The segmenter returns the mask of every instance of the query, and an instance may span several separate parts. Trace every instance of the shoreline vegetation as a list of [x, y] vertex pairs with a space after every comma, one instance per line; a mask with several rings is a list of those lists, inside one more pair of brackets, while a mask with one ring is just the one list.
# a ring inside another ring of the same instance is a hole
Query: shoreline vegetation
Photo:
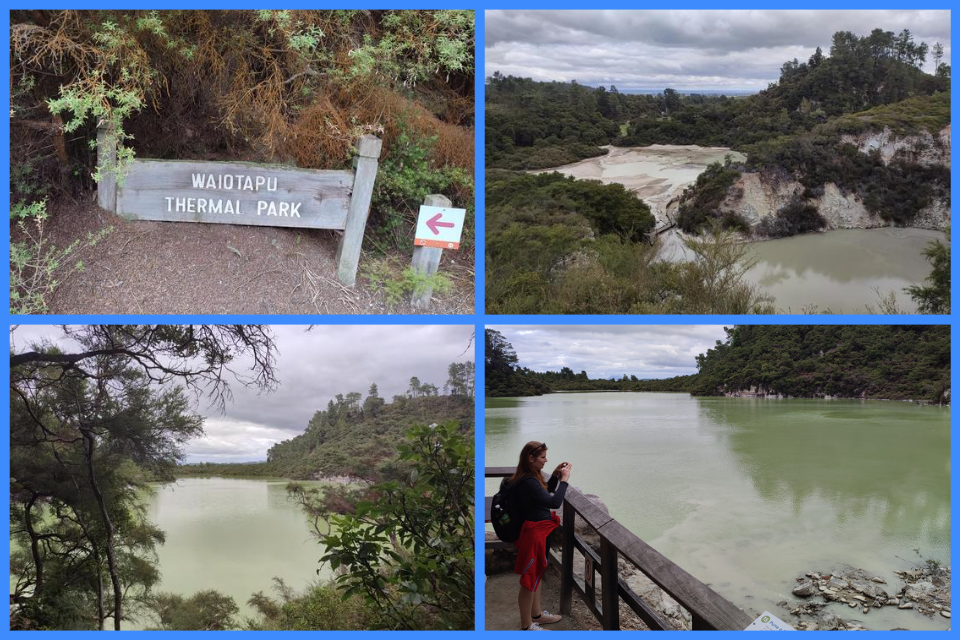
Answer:
[[[682, 94], [669, 88], [656, 95], [622, 93], [615, 87], [590, 87], [575, 83], [541, 82], [494, 73], [488, 80], [486, 95], [486, 300], [489, 313], [655, 313], [775, 313], [774, 300], [742, 279], [753, 264], [746, 253], [729, 247], [747, 239], [778, 238], [836, 228], [889, 226], [943, 229], [949, 225], [950, 183], [949, 167], [950, 65], [943, 61], [943, 48], [915, 42], [907, 29], [898, 34], [877, 29], [864, 36], [837, 31], [828, 54], [819, 49], [806, 61], [785, 61], [778, 81], [753, 96]], [[730, 148], [747, 159], [712, 164], [681, 194], [664, 205], [656, 220], [649, 210], [652, 196], [633, 193], [619, 184], [567, 178], [557, 173], [528, 174], [607, 155], [609, 146], [689, 145]], [[905, 289], [923, 313], [949, 313], [949, 244], [931, 242], [926, 254], [932, 270], [927, 282]], [[648, 234], [675, 221], [694, 259], [679, 264], [657, 259], [657, 248], [647, 245]], [[889, 292], [878, 292], [877, 306], [883, 313], [901, 313]], [[934, 57], [934, 74], [921, 70], [929, 53]]]
[[685, 392], [695, 396], [733, 396], [748, 397], [877, 399], [942, 405], [950, 403], [950, 326], [833, 325], [739, 325], [725, 330], [728, 337], [695, 358], [698, 374], [655, 380], [641, 380], [627, 373], [608, 379], [591, 379], [586, 371], [576, 373], [566, 366], [558, 372], [537, 372], [517, 366], [517, 356], [506, 337], [494, 330], [486, 329], [485, 345], [486, 397], [513, 397], [539, 395], [556, 391], [650, 391]]

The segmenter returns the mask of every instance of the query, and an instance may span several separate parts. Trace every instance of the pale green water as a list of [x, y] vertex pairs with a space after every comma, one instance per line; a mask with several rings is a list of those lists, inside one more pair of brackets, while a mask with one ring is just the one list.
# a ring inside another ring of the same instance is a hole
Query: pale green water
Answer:
[[[923, 556], [950, 565], [950, 409], [877, 401], [843, 401], [694, 398], [684, 394], [646, 393], [568, 393], [528, 398], [487, 399], [486, 406], [486, 466], [513, 466], [522, 445], [530, 439], [548, 442], [548, 469], [565, 460], [573, 464], [571, 484], [601, 497], [617, 520], [665, 555], [741, 607], [760, 612], [766, 609], [789, 621], [789, 614], [775, 603], [793, 599], [794, 578], [809, 570], [827, 571], [845, 562], [885, 577], [888, 592], [901, 586], [892, 571], [920, 563], [913, 549], [919, 548]], [[946, 629], [950, 621], [888, 607], [858, 618], [869, 628]], [[850, 609], [840, 604], [836, 614], [848, 619]], [[492, 495], [496, 483], [488, 479], [486, 493]]]
[[317, 580], [318, 561], [323, 551], [316, 539], [311, 537], [306, 517], [286, 496], [286, 480], [216, 478], [182, 478], [173, 483], [157, 485], [155, 494], [148, 499], [147, 518], [166, 533], [166, 543], [158, 548], [161, 583], [154, 589], [189, 596], [200, 590], [213, 589], [233, 597], [241, 609], [241, 616], [254, 614], [246, 602], [257, 590], [276, 596], [272, 589], [272, 576], [280, 577], [298, 592]]
[[759, 286], [774, 297], [776, 306], [780, 312], [800, 313], [812, 304], [821, 312], [830, 311], [837, 313], [865, 313], [869, 307], [878, 308], [878, 293], [885, 296], [893, 291], [903, 312], [914, 313], [917, 307], [903, 288], [922, 283], [932, 269], [922, 252], [932, 240], [946, 240], [942, 232], [909, 228], [880, 228], [843, 230], [808, 234], [775, 240], [753, 243], [750, 248], [758, 263], [746, 276], [747, 280]]

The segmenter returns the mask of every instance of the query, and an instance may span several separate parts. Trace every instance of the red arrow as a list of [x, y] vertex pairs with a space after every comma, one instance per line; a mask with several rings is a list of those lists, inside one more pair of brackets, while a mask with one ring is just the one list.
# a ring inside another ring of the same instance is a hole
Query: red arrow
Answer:
[[450, 222], [440, 222], [443, 213], [438, 213], [434, 216], [426, 221], [426, 225], [435, 236], [440, 234], [438, 227], [442, 227], [451, 228], [455, 227], [455, 224]]

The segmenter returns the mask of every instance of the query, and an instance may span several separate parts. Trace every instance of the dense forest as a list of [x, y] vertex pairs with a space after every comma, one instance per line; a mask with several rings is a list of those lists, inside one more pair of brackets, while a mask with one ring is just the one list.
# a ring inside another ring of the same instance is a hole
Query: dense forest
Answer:
[[[469, 10], [87, 10], [36, 10], [11, 11], [11, 309], [17, 313], [46, 313], [55, 289], [83, 261], [95, 258], [90, 246], [110, 241], [111, 219], [106, 215], [90, 234], [72, 238], [80, 211], [90, 200], [101, 172], [115, 171], [122, 181], [124, 163], [133, 157], [165, 159], [273, 163], [309, 169], [350, 169], [360, 135], [376, 134], [384, 143], [364, 247], [382, 258], [375, 281], [401, 287], [417, 212], [426, 194], [444, 194], [469, 211], [459, 260], [470, 262], [472, 244], [474, 136], [474, 13]], [[98, 124], [116, 127], [123, 148], [116, 167], [99, 166], [95, 146]]]
[[[947, 165], [922, 159], [925, 154], [944, 155], [939, 134], [950, 122], [950, 66], [944, 62], [943, 48], [915, 42], [908, 29], [898, 33], [876, 29], [866, 36], [836, 32], [828, 55], [818, 48], [807, 61], [790, 60], [782, 65], [779, 80], [757, 94], [748, 96], [682, 94], [670, 88], [658, 95], [639, 95], [573, 83], [541, 82], [493, 73], [486, 87], [486, 300], [491, 313], [771, 313], [771, 300], [744, 284], [741, 275], [751, 265], [745, 253], [727, 249], [724, 232], [767, 238], [817, 231], [828, 226], [817, 206], [828, 182], [861, 200], [868, 211], [893, 225], [909, 226], [923, 209], [935, 203], [949, 208], [950, 178]], [[575, 189], [558, 175], [525, 175], [520, 171], [553, 167], [606, 153], [603, 145], [644, 146], [654, 144], [689, 144], [730, 147], [747, 155], [745, 161], [711, 165], [679, 199], [675, 219], [694, 258], [686, 264], [656, 261], [656, 251], [637, 239], [655, 227], [652, 218], [625, 229], [610, 213], [614, 202], [633, 199], [624, 210], [641, 211], [645, 203], [619, 186], [579, 180]], [[745, 172], [759, 173], [765, 183], [776, 185], [795, 180], [801, 184], [796, 197], [753, 228], [726, 200], [737, 192], [737, 182]], [[852, 139], [889, 129], [894, 136], [915, 136], [916, 144], [891, 158], [857, 147]], [[925, 295], [933, 302], [922, 309], [949, 309], [949, 292], [934, 285], [950, 275], [930, 254], [932, 287], [907, 292], [922, 305]], [[949, 256], [949, 246], [933, 244], [929, 252]], [[921, 70], [930, 55], [936, 71], [931, 75]], [[711, 287], [720, 278], [725, 286]]]
[[[203, 435], [203, 419], [192, 408], [199, 399], [224, 408], [231, 398], [231, 382], [268, 392], [277, 387], [276, 346], [270, 328], [257, 325], [95, 325], [63, 328], [72, 350], [44, 343], [11, 353], [10, 459], [11, 630], [95, 630], [132, 628], [179, 630], [266, 629], [461, 629], [473, 627], [473, 363], [453, 363], [445, 390], [411, 377], [410, 392], [385, 403], [374, 387], [361, 405], [358, 393], [339, 397], [314, 417], [304, 436], [276, 445], [269, 472], [307, 477], [317, 473], [352, 474], [364, 480], [354, 485], [321, 489], [291, 483], [289, 498], [303, 510], [318, 540], [317, 559], [343, 569], [331, 583], [319, 583], [300, 594], [275, 579], [275, 595], [253, 593], [247, 604], [258, 614], [252, 619], [239, 619], [235, 600], [211, 589], [186, 595], [158, 590], [162, 570], [155, 553], [166, 534], [150, 521], [143, 498], [151, 481], [176, 475], [186, 441]], [[236, 376], [231, 364], [244, 358], [253, 364]], [[250, 465], [238, 465], [237, 472], [250, 472]], [[272, 576], [262, 576], [265, 589]]]
[[775, 326], [739, 325], [726, 330], [726, 339], [696, 357], [697, 374], [657, 380], [641, 380], [627, 373], [618, 378], [591, 379], [586, 371], [576, 373], [567, 366], [556, 372], [537, 372], [517, 366], [517, 356], [507, 339], [496, 331], [487, 330], [486, 369], [487, 397], [535, 395], [557, 391], [589, 390], [685, 392], [700, 396], [746, 393], [759, 395], [803, 398], [824, 397], [912, 400], [934, 403], [950, 402], [950, 328], [946, 326], [890, 325], [779, 325]]

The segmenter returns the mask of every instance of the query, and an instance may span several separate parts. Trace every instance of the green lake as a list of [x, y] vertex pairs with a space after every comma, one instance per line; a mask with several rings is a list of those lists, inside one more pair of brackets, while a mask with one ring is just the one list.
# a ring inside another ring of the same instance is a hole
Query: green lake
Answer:
[[154, 494], [147, 498], [147, 518], [166, 533], [166, 541], [158, 550], [161, 583], [154, 589], [189, 596], [201, 590], [212, 589], [233, 597], [240, 609], [240, 616], [252, 616], [254, 612], [246, 603], [252, 594], [259, 591], [274, 596], [272, 577], [278, 576], [298, 592], [318, 580], [317, 570], [323, 550], [311, 533], [306, 517], [285, 493], [286, 480], [211, 477], [207, 478], [182, 478], [173, 483], [156, 485]]
[[[565, 460], [573, 464], [571, 484], [603, 499], [612, 516], [659, 551], [742, 608], [759, 612], [768, 610], [788, 621], [794, 618], [776, 602], [798, 600], [791, 592], [797, 577], [808, 571], [828, 571], [845, 563], [885, 577], [890, 593], [902, 584], [893, 572], [922, 564], [920, 556], [950, 566], [950, 408], [924, 407], [898, 402], [843, 400], [790, 400], [692, 397], [684, 393], [557, 393], [540, 397], [487, 399], [486, 404], [485, 465], [514, 466], [523, 443], [536, 439], [548, 443], [548, 470]], [[865, 616], [851, 616], [845, 604], [833, 604], [839, 617], [859, 619], [867, 628], [947, 629], [951, 621], [887, 607]], [[494, 494], [497, 481], [487, 479], [486, 495]]]

